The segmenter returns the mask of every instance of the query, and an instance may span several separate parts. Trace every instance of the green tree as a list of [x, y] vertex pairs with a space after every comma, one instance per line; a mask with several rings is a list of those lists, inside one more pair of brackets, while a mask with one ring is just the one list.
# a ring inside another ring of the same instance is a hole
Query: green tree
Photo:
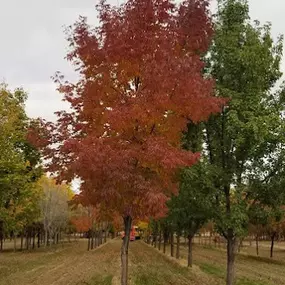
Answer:
[[188, 239], [188, 266], [192, 267], [192, 243], [194, 236], [201, 227], [213, 216], [213, 212], [212, 208], [214, 196], [213, 180], [211, 171], [209, 166], [201, 162], [196, 165], [183, 170], [181, 176], [179, 196], [172, 196], [171, 200], [168, 202], [169, 210], [168, 218], [171, 222], [176, 230], [178, 237], [182, 230]]
[[227, 240], [227, 285], [232, 285], [234, 281], [234, 268], [237, 239], [245, 234], [248, 223], [248, 206], [247, 202], [249, 189], [246, 185], [257, 161], [264, 161], [270, 154], [274, 153], [280, 141], [280, 131], [283, 124], [280, 114], [282, 110], [278, 94], [274, 94], [270, 91], [281, 77], [280, 66], [283, 45], [281, 36], [275, 44], [271, 36], [270, 25], [261, 26], [257, 21], [252, 25], [250, 21], [248, 2], [241, 0], [219, 0], [218, 5], [218, 11], [216, 16], [214, 41], [207, 57], [206, 73], [211, 75], [216, 81], [216, 96], [228, 99], [228, 103], [223, 109], [222, 113], [211, 117], [205, 126], [205, 156], [210, 164], [214, 166], [217, 178], [215, 179], [216, 197], [215, 208], [216, 212], [215, 219], [218, 230]]
[[29, 120], [25, 112], [25, 102], [27, 98], [27, 94], [22, 89], [18, 89], [11, 93], [6, 84], [1, 84], [0, 88], [0, 177], [0, 238], [3, 239], [4, 229], [16, 232], [22, 227], [24, 222], [32, 211], [32, 207], [28, 209], [31, 205], [30, 201], [35, 200], [33, 196], [35, 194], [34, 189], [34, 184], [41, 172], [41, 168], [38, 164], [40, 160], [39, 152], [27, 141], [27, 136], [29, 125]]

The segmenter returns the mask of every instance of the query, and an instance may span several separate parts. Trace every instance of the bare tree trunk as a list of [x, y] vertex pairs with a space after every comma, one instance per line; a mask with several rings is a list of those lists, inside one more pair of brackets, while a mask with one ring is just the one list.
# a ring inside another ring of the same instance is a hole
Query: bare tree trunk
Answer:
[[125, 236], [124, 236], [122, 245], [121, 250], [121, 263], [122, 268], [121, 275], [121, 285], [127, 285], [128, 283], [128, 251], [130, 238], [130, 234], [132, 222], [132, 218], [130, 216], [126, 216], [125, 218], [124, 216], [124, 224]]
[[[99, 246], [98, 233], [98, 231], [92, 230], [92, 238], [93, 248], [95, 248]], [[97, 236], [97, 240], [96, 242], [96, 238]]]
[[179, 259], [180, 257], [180, 236], [181, 235], [177, 234], [177, 245], [176, 254], [176, 258]]
[[36, 237], [35, 231], [33, 231], [33, 235], [32, 248], [35, 249], [35, 235]]
[[106, 226], [104, 233], [104, 243], [108, 242], [107, 241], [107, 228]]
[[166, 251], [166, 245], [168, 237], [169, 236], [165, 233], [164, 232], [163, 239], [163, 252], [165, 255]]
[[274, 241], [276, 236], [276, 232], [274, 232], [271, 236], [271, 243], [270, 254], [270, 258], [273, 258], [273, 253], [274, 245]]
[[4, 222], [2, 221], [0, 221], [0, 251], [3, 251], [3, 245], [4, 231]]
[[162, 234], [160, 230], [159, 235], [159, 239], [158, 248], [160, 252], [161, 249], [161, 244]]
[[242, 238], [239, 242], [238, 247], [238, 251], [240, 254], [240, 251], [243, 246], [243, 240]]
[[234, 284], [235, 272], [235, 257], [236, 239], [233, 237], [231, 232], [229, 235], [228, 233], [227, 244], [227, 275], [226, 284], [228, 285], [232, 285]]
[[90, 234], [88, 234], [88, 249], [87, 249], [89, 252], [91, 243], [90, 237]]
[[45, 228], [44, 241], [44, 246], [46, 247], [48, 244], [48, 232]]
[[154, 247], [157, 248], [157, 233], [155, 231], [154, 239], [155, 237], [154, 243]]
[[171, 250], [171, 257], [175, 256], [174, 255], [174, 234], [175, 233], [171, 232], [170, 240]]
[[16, 235], [14, 231], [13, 235], [14, 243], [14, 251], [15, 253], [17, 249], [16, 244], [17, 235]]
[[29, 250], [29, 233], [27, 230], [26, 237], [26, 249]]
[[24, 240], [23, 232], [21, 232], [21, 252], [23, 249], [23, 238]]
[[37, 243], [37, 247], [40, 248], [40, 244], [41, 236], [40, 229], [38, 229], [37, 237], [38, 237]]
[[91, 250], [95, 249], [94, 248], [94, 230], [92, 229], [90, 233], [91, 237]]
[[190, 235], [188, 237], [188, 267], [192, 267], [193, 265], [193, 237], [194, 236]]
[[256, 253], [258, 257], [259, 255], [259, 238], [257, 234], [256, 236]]

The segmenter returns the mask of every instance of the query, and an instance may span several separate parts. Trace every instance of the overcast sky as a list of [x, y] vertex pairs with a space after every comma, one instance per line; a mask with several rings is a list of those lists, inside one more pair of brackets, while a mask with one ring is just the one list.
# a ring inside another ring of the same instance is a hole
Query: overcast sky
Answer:
[[[55, 86], [50, 78], [55, 72], [59, 70], [69, 78], [74, 78], [71, 66], [65, 60], [67, 44], [63, 31], [63, 27], [71, 24], [77, 19], [79, 15], [87, 16], [90, 23], [96, 23], [95, 0], [51, 0], [47, 1], [39, 0], [0, 0], [0, 34], [1, 38], [0, 49], [0, 81], [5, 81], [11, 88], [22, 87], [29, 93], [29, 98], [27, 104], [27, 111], [29, 116], [34, 117], [42, 117], [49, 120], [54, 120], [54, 112], [65, 107], [60, 95], [55, 90]], [[285, 0], [249, 0], [252, 19], [257, 19], [264, 23], [268, 21], [272, 22], [273, 28], [273, 33], [275, 37], [279, 34], [285, 33], [285, 19], [284, 15], [285, 7]], [[118, 4], [123, 0], [112, 0], [108, 3]], [[285, 60], [281, 69], [285, 70]]]

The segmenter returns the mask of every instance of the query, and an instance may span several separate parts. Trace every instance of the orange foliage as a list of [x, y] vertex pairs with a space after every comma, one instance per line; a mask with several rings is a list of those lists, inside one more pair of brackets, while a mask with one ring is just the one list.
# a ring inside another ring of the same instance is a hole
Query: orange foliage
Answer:
[[55, 76], [55, 82], [59, 84], [59, 90], [71, 107], [71, 112], [59, 112], [57, 125], [47, 124], [49, 146], [44, 150], [47, 157], [51, 159], [50, 170], [59, 173], [61, 179], [70, 180], [77, 176], [82, 180], [81, 195], [86, 202], [109, 210], [119, 216], [145, 219], [150, 215], [162, 217], [165, 213], [165, 204], [170, 194], [177, 191], [176, 172], [180, 167], [189, 166], [197, 161], [199, 154], [181, 150], [181, 135], [190, 120], [196, 122], [207, 119], [210, 114], [219, 111], [223, 101], [213, 96], [213, 81], [201, 74], [204, 67], [200, 54], [205, 53], [211, 40], [212, 25], [208, 15], [207, 1], [199, 0], [189, 0], [177, 5], [167, 0], [130, 0], [116, 9], [102, 1], [98, 6], [100, 25], [97, 29], [91, 29], [83, 17], [70, 29], [69, 42], [72, 50], [67, 57], [76, 67], [82, 77], [76, 84], [68, 83], [60, 73]]

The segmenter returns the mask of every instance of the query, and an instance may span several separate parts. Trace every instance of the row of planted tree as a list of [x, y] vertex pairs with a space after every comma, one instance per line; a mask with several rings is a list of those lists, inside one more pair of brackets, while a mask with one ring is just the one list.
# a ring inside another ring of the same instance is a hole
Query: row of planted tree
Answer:
[[[190, 241], [202, 225], [211, 219], [218, 233], [225, 238], [227, 245], [227, 284], [232, 285], [234, 281], [235, 254], [239, 240], [246, 236], [250, 224], [256, 226], [278, 223], [282, 217], [285, 196], [284, 87], [277, 84], [283, 76], [280, 68], [283, 46], [283, 37], [278, 37], [274, 42], [269, 23], [263, 26], [257, 21], [251, 22], [247, 2], [242, 0], [219, 0], [217, 13], [214, 17], [210, 16], [208, 0], [188, 0], [178, 3], [168, 0], [128, 0], [118, 7], [114, 7], [102, 0], [97, 6], [99, 26], [94, 30], [83, 16], [67, 30], [70, 49], [67, 59], [73, 63], [80, 75], [77, 82], [69, 82], [58, 72], [54, 78], [63, 97], [70, 105], [70, 110], [57, 112], [58, 118], [57, 122], [47, 122], [41, 119], [28, 122], [23, 111], [25, 95], [21, 90], [11, 94], [3, 88], [1, 99], [2, 116], [7, 116], [6, 99], [11, 110], [10, 123], [1, 119], [1, 131], [0, 142], [1, 154], [0, 167], [1, 201], [1, 220], [6, 221], [24, 209], [24, 201], [35, 201], [30, 194], [30, 183], [37, 180], [40, 155], [44, 160], [46, 169], [57, 177], [58, 181], [70, 182], [74, 179], [80, 179], [80, 193], [74, 199], [86, 208], [93, 206], [104, 221], [122, 217], [125, 233], [121, 252], [122, 268], [121, 284], [126, 285], [128, 281], [127, 273], [129, 236], [133, 221], [149, 218], [168, 224], [169, 217], [179, 235], [186, 231]], [[43, 226], [50, 228], [48, 219], [43, 218]], [[58, 204], [56, 199], [50, 205]]]
[[[151, 220], [146, 231], [145, 230], [144, 238], [145, 242], [152, 245], [153, 247], [166, 253], [167, 247], [170, 247], [170, 256], [180, 259], [180, 245], [187, 246], [188, 258], [187, 256], [188, 263], [188, 267], [192, 267], [193, 263], [193, 247], [194, 241], [199, 245], [219, 248], [224, 249], [227, 247], [227, 240], [216, 231], [216, 227], [212, 222], [208, 222], [197, 229], [192, 228], [193, 230], [186, 229], [181, 227], [181, 222], [177, 225], [170, 215], [166, 218], [158, 220]], [[268, 255], [273, 259], [274, 251], [274, 246], [275, 242], [285, 242], [285, 217], [283, 211], [282, 217], [278, 216], [278, 221], [269, 219], [266, 225], [263, 219], [263, 223], [258, 225], [254, 224], [249, 224], [248, 229], [244, 229], [246, 234], [240, 237], [235, 245], [235, 250], [239, 252], [246, 246], [246, 250], [250, 247], [255, 247], [257, 257], [260, 249], [259, 242], [266, 242], [266, 247], [263, 246], [263, 251], [268, 248]], [[192, 219], [192, 224], [195, 225], [195, 219]]]

